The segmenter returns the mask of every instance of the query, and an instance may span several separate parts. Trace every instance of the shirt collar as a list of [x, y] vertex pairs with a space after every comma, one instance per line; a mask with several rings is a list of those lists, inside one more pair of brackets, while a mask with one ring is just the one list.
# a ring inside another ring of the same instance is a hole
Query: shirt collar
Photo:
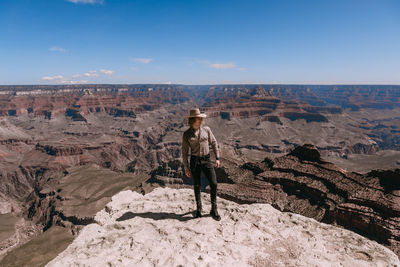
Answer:
[[[191, 127], [190, 128], [193, 133], [195, 132], [195, 129]], [[200, 126], [199, 128], [201, 131], [202, 127], [202, 126]]]

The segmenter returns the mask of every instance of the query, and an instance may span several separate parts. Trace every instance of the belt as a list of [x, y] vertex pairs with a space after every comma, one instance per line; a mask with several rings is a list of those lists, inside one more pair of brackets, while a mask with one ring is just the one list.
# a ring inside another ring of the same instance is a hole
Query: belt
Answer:
[[[210, 154], [206, 154], [208, 155], [200, 156], [191, 155], [191, 162], [195, 163], [193, 164], [195, 165], [204, 163], [209, 161], [210, 159]], [[202, 162], [203, 161], [205, 162]]]
[[192, 155], [190, 156], [196, 159], [208, 159], [210, 156], [210, 154], [206, 154], [208, 155], [200, 156]]

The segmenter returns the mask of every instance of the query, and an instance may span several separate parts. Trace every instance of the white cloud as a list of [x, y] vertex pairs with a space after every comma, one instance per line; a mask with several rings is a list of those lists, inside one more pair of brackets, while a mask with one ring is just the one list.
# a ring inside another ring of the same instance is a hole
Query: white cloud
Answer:
[[[67, 78], [61, 75], [57, 75], [55, 76], [45, 76], [40, 79], [42, 81], [46, 81], [59, 83], [64, 84], [76, 84], [89, 83], [89, 81], [87, 80], [72, 80], [71, 78]], [[77, 75], [72, 75], [75, 76]]]
[[94, 70], [91, 70], [93, 71], [88, 71], [88, 72], [84, 74], [84, 76], [89, 77], [97, 77], [100, 75], [96, 73], [98, 71]]
[[104, 2], [104, 0], [67, 0], [65, 1], [77, 4], [103, 4]]
[[237, 65], [233, 62], [219, 63], [211, 63], [211, 62], [207, 60], [203, 60], [195, 59], [194, 63], [195, 62], [196, 62], [204, 64], [210, 67], [210, 68], [221, 69], [231, 69], [235, 67]]
[[53, 46], [48, 49], [51, 51], [64, 53], [68, 52], [68, 50], [62, 47], [58, 46]]
[[78, 84], [89, 83], [89, 81], [87, 80], [62, 80], [61, 83], [66, 84]]
[[115, 71], [109, 70], [101, 69], [99, 71], [103, 74], [108, 75], [112, 75], [116, 72]]
[[68, 84], [73, 84], [90, 83], [90, 81], [86, 80], [78, 80], [79, 78], [86, 77], [100, 77], [99, 73], [103, 74], [104, 75], [112, 75], [116, 72], [112, 70], [101, 69], [99, 70], [91, 70], [83, 74], [75, 74], [71, 76], [67, 77], [62, 76], [64, 75], [46, 76], [42, 77], [39, 81], [52, 81], [57, 83]]
[[48, 81], [61, 80], [65, 78], [61, 75], [57, 75], [55, 76], [45, 76], [41, 78], [41, 80]]
[[215, 63], [209, 64], [210, 67], [218, 69], [229, 69], [234, 67], [235, 65], [234, 63], [230, 62], [226, 63]]
[[147, 64], [151, 62], [153, 60], [149, 58], [134, 58], [133, 61], [142, 63]]
[[241, 70], [239, 71], [243, 71], [247, 70], [247, 68], [241, 67], [237, 69]]

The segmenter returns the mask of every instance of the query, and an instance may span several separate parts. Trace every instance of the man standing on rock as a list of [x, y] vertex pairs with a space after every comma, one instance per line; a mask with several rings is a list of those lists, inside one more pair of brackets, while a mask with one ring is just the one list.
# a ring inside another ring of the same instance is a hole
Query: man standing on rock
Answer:
[[[182, 142], [182, 155], [186, 176], [191, 177], [193, 176], [194, 182], [194, 190], [197, 207], [195, 217], [197, 218], [202, 216], [201, 212], [202, 208], [200, 189], [201, 185], [201, 172], [204, 172], [208, 180], [211, 191], [211, 209], [210, 214], [215, 220], [219, 221], [221, 218], [217, 211], [217, 183], [216, 176], [213, 164], [210, 160], [209, 145], [210, 143], [216, 158], [216, 167], [220, 167], [220, 158], [218, 146], [216, 139], [209, 126], [202, 126], [207, 115], [201, 112], [198, 108], [190, 110], [190, 115], [187, 117], [190, 128], [183, 133]], [[191, 148], [190, 167], [188, 161], [188, 153], [189, 147]]]

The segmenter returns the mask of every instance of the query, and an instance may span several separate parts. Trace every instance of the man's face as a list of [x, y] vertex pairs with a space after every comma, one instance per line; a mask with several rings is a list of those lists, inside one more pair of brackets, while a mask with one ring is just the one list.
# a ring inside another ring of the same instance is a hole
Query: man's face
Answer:
[[199, 128], [203, 120], [203, 118], [199, 117], [198, 116], [193, 124], [193, 127], [197, 129], [198, 128]]

